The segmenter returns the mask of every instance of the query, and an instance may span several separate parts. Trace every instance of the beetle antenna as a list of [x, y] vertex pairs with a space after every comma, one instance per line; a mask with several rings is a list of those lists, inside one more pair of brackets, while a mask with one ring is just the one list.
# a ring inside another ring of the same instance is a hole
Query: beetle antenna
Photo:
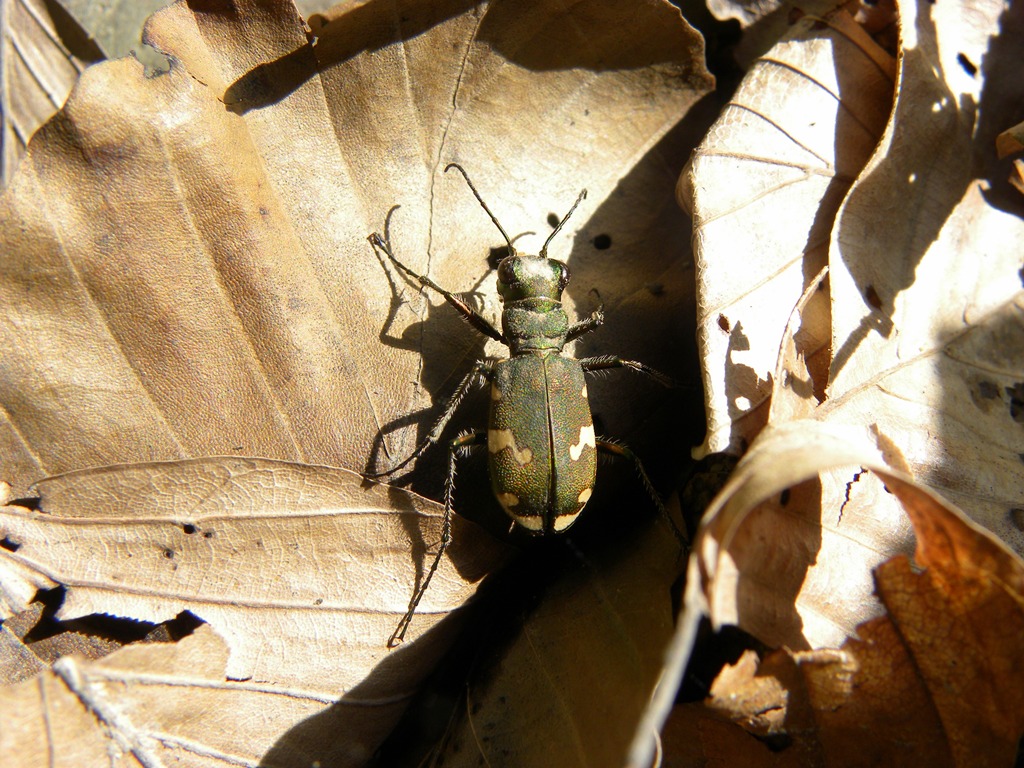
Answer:
[[546, 258], [548, 245], [561, 229], [581, 202], [587, 197], [587, 190], [583, 189], [570, 209], [548, 237], [540, 251], [539, 258]]
[[484, 201], [462, 166], [456, 163], [452, 162], [445, 167], [445, 173], [452, 168], [457, 169], [463, 176], [472, 192], [482, 207], [502, 234], [508, 244], [510, 253], [514, 254], [515, 250], [513, 242]]

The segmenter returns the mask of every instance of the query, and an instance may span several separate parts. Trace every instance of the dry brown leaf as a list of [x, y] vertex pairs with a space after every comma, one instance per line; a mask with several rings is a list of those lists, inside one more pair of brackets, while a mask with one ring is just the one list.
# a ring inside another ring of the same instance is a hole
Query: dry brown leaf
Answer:
[[33, 133], [60, 109], [81, 72], [88, 65], [103, 58], [103, 51], [79, 26], [76, 20], [57, 3], [43, 0], [4, 0], [0, 5], [0, 70], [2, 77], [0, 84], [0, 121], [2, 128], [1, 142], [4, 156], [0, 159], [3, 186], [7, 184], [18, 164]]
[[[900, 6], [901, 51], [895, 106], [875, 153], [856, 174], [841, 205], [822, 194], [797, 208], [780, 208], [740, 228], [751, 244], [730, 253], [757, 253], [754, 263], [779, 264], [798, 278], [788, 290], [775, 290], [777, 306], [742, 319], [767, 333], [743, 355], [724, 343], [704, 361], [709, 371], [713, 427], [706, 447], [743, 446], [761, 427], [743, 422], [754, 384], [772, 385], [769, 425], [756, 439], [730, 484], [710, 508], [697, 535], [688, 578], [686, 608], [671, 651], [672, 666], [681, 674], [701, 616], [710, 615], [714, 624], [736, 623], [767, 643], [801, 649], [837, 647], [884, 607], [872, 595], [871, 571], [911, 546], [910, 530], [896, 500], [864, 466], [885, 472], [896, 468], [948, 495], [970, 516], [1022, 551], [1018, 490], [1024, 483], [1024, 436], [1019, 429], [1024, 350], [1019, 244], [1024, 236], [1021, 208], [994, 159], [994, 135], [1024, 97], [1018, 76], [1021, 13], [994, 2], [935, 5], [925, 2]], [[695, 240], [698, 265], [708, 263], [725, 249], [707, 247], [700, 206], [706, 186], [722, 195], [712, 212], [728, 211], [748, 198], [725, 192], [716, 178], [696, 173], [682, 182], [693, 194], [700, 232]], [[770, 239], [778, 221], [800, 221], [801, 244], [819, 245], [817, 252], [797, 253], [784, 238]], [[762, 271], [734, 269], [737, 295], [761, 284]], [[733, 191], [764, 183], [756, 172], [730, 178]], [[660, 693], [651, 712], [668, 712], [670, 695]], [[828, 141], [843, 145], [830, 109]], [[784, 98], [766, 87], [763, 99], [771, 104]], [[803, 121], [819, 126], [819, 113], [803, 112]], [[825, 677], [837, 685], [843, 677], [835, 667]], [[737, 326], [723, 315], [721, 333]], [[830, 357], [827, 383], [820, 357]], [[829, 288], [827, 308], [817, 291]], [[717, 294], [702, 303], [715, 308]], [[860, 468], [824, 471], [844, 464]]]
[[[678, 543], [663, 520], [657, 520], [638, 535], [622, 536], [598, 552], [589, 554], [547, 589], [542, 602], [511, 630], [499, 659], [484, 660], [466, 685], [464, 707], [433, 758], [439, 765], [472, 767], [481, 765], [621, 767], [636, 727], [662, 671], [663, 652], [673, 630], [673, 608], [669, 589], [682, 563]], [[649, 731], [641, 736], [650, 742], [654, 735]]]
[[[701, 723], [711, 713], [696, 704], [678, 708], [671, 717], [685, 720], [669, 726], [669, 732], [698, 733], [705, 755], [719, 760], [735, 758], [740, 746], [748, 765], [815, 764], [834, 766], [905, 765], [955, 765], [1000, 766], [1012, 764], [1024, 726], [1024, 562], [992, 536], [920, 488], [888, 475], [886, 481], [914, 521], [919, 544], [913, 565], [906, 557], [896, 557], [876, 569], [877, 590], [888, 614], [857, 627], [857, 634], [836, 651], [774, 652], [757, 667], [750, 655], [720, 676], [705, 707], [739, 723], [744, 730], [779, 744], [791, 740], [781, 756], [733, 731], [731, 740], [704, 739]], [[699, 765], [695, 760], [674, 765]]]
[[[702, 452], [742, 449], [765, 424], [780, 343], [791, 312], [809, 283], [826, 262], [829, 231], [838, 206], [870, 154], [883, 130], [891, 102], [894, 63], [845, 12], [836, 12], [824, 22], [808, 17], [800, 20], [785, 37], [754, 66], [680, 178], [679, 198], [694, 216], [694, 243], [701, 300], [698, 317], [698, 334], [703, 364], [708, 430]], [[817, 344], [806, 350], [809, 357], [828, 342], [828, 324], [811, 331]]]
[[997, 153], [1000, 159], [1012, 154], [1016, 154], [1024, 151], [1024, 122], [1021, 122], [1001, 132], [996, 138], [996, 147]]
[[[418, 435], [406, 426], [431, 422], [431, 398], [442, 400], [481, 352], [481, 344], [447, 306], [426, 314], [429, 304], [380, 264], [366, 240], [395, 205], [391, 240], [401, 259], [455, 290], [473, 290], [488, 273], [485, 257], [501, 238], [459, 179], [442, 174], [448, 160], [467, 168], [509, 232], [542, 231], [517, 243], [526, 250], [539, 246], [549, 211], [565, 211], [583, 185], [592, 193], [551, 252], [569, 259], [575, 277], [569, 291], [589, 312], [599, 287], [609, 323], [585, 348], [627, 353], [682, 377], [687, 307], [684, 225], [665, 197], [679, 145], [659, 141], [711, 83], [700, 62], [701, 40], [668, 4], [652, 3], [633, 11], [611, 1], [579, 4], [409, 4], [354, 4], [311, 45], [291, 4], [236, 2], [233, 12], [194, 12], [179, 2], [151, 19], [146, 39], [173, 57], [171, 72], [148, 80], [137, 63], [125, 59], [88, 70], [63, 113], [44, 129], [0, 206], [3, 259], [0, 335], [6, 358], [0, 390], [3, 473], [19, 492], [44, 475], [95, 465], [216, 454], [254, 455], [363, 469], [370, 455], [384, 466], [409, 453]], [[667, 395], [644, 382], [623, 383], [645, 393], [626, 408], [606, 408], [606, 431], [623, 436], [654, 412], [668, 430]], [[611, 239], [607, 251], [592, 245], [602, 233]]]
[[[452, 630], [432, 627], [471, 596], [478, 581], [501, 558], [498, 546], [467, 521], [455, 519], [454, 542], [421, 605], [406, 648], [391, 654], [385, 646], [429, 560], [426, 553], [440, 537], [441, 507], [400, 489], [370, 484], [348, 471], [251, 459], [207, 459], [85, 471], [42, 481], [40, 512], [12, 505], [0, 509], [0, 532], [7, 546], [0, 551], [0, 573], [7, 598], [19, 610], [38, 588], [65, 585], [67, 593], [59, 619], [102, 613], [160, 622], [187, 610], [211, 625], [226, 641], [231, 654], [219, 676], [285, 692], [302, 689], [325, 706], [341, 700], [331, 722], [346, 729], [346, 748], [368, 755], [389, 731], [447, 643]], [[261, 699], [253, 709], [236, 709], [236, 730], [273, 725], [280, 736], [291, 722]]]
[[[356, 740], [336, 739], [338, 730], [352, 729], [352, 720], [375, 716], [372, 708], [335, 700], [335, 693], [315, 685], [284, 687], [225, 679], [228, 648], [211, 628], [205, 626], [177, 643], [127, 647], [99, 661], [67, 656], [40, 677], [5, 690], [0, 709], [5, 726], [0, 733], [0, 747], [9, 766], [148, 766], [159, 765], [210, 766], [237, 765], [291, 768], [313, 765], [361, 765], [366, 761], [366, 746]], [[280, 726], [294, 725], [291, 735], [280, 740]]]
[[[394, 490], [341, 537], [315, 503], [288, 519], [246, 516], [263, 504], [277, 505], [276, 485], [224, 486], [223, 515], [241, 514], [218, 567], [191, 568], [211, 546], [189, 514], [205, 511], [201, 466], [220, 472], [268, 464], [259, 459], [186, 460], [204, 454], [245, 454], [352, 467], [386, 466], [409, 453], [433, 409], [484, 350], [448, 307], [433, 306], [379, 262], [366, 240], [397, 202], [389, 234], [399, 257], [451, 289], [493, 293], [485, 256], [502, 240], [463, 184], [441, 171], [449, 160], [463, 163], [509, 233], [538, 230], [516, 244], [533, 251], [545, 240], [544, 220], [567, 209], [583, 185], [591, 195], [551, 250], [574, 270], [567, 303], [589, 312], [599, 288], [609, 323], [576, 353], [621, 352], [686, 380], [687, 318], [693, 310], [683, 223], [670, 201], [674, 175], [688, 149], [672, 128], [712, 83], [703, 67], [701, 39], [666, 2], [627, 7], [611, 0], [559, 3], [351, 3], [320, 28], [312, 45], [292, 5], [251, 1], [218, 10], [177, 3], [150, 20], [146, 38], [173, 58], [170, 72], [150, 79], [129, 59], [88, 70], [63, 111], [38, 134], [16, 179], [0, 202], [0, 345], [0, 472], [21, 496], [43, 475], [90, 466], [167, 459], [172, 464], [117, 467], [44, 481], [47, 514], [11, 511], [10, 551], [0, 550], [8, 611], [28, 603], [39, 586], [70, 585], [62, 617], [99, 610], [156, 621], [188, 608], [224, 634], [231, 652], [226, 675], [313, 690], [317, 709], [342, 696], [338, 719], [313, 718], [309, 727], [343, 740], [354, 765], [376, 747], [445, 642], [438, 630], [384, 659], [384, 642], [406, 603], [437, 531], [404, 529], [406, 495]], [[595, 411], [608, 433], [628, 438], [643, 429], [673, 467], [690, 440], [680, 438], [678, 395], [626, 380], [593, 387]], [[428, 593], [412, 632], [427, 633], [432, 616], [460, 604], [489, 562]], [[238, 739], [250, 728], [264, 728], [286, 754], [288, 721], [263, 700], [239, 708]], [[494, 560], [460, 529], [451, 554]], [[121, 525], [133, 503], [161, 518]], [[340, 470], [291, 466], [301, 477], [342, 476]], [[135, 546], [131, 573], [108, 562]], [[422, 487], [439, 489], [441, 474], [419, 470]], [[667, 583], [648, 598], [666, 616]], [[252, 589], [271, 591], [266, 606], [246, 603]], [[161, 473], [187, 473], [153, 495]], [[384, 531], [390, 550], [382, 561], [372, 546]]]

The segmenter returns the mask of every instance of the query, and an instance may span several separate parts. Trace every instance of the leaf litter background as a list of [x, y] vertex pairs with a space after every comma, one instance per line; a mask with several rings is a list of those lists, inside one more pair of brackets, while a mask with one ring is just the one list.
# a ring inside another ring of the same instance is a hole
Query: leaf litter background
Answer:
[[[3, 698], [18, 727], [4, 731], [5, 751], [33, 764], [46, 749], [77, 766], [112, 749], [129, 761], [362, 764], [450, 641], [450, 623], [432, 628], [504, 555], [463, 521], [432, 610], [413, 624], [419, 640], [388, 656], [382, 645], [416, 580], [416, 562], [436, 538], [436, 506], [309, 463], [359, 468], [408, 453], [430, 409], [481, 351], [470, 334], [371, 259], [364, 239], [397, 201], [391, 236], [400, 254], [447, 286], [484, 278], [495, 233], [463, 186], [437, 172], [451, 158], [466, 164], [510, 233], [542, 228], [545, 211], [562, 212], [584, 183], [592, 196], [565, 242], [581, 314], [599, 288], [610, 322], [582, 347], [643, 359], [686, 381], [690, 307], [684, 229], [671, 209], [670, 186], [694, 143], [686, 123], [660, 138], [708, 88], [695, 38], [654, 3], [624, 22], [592, 3], [546, 18], [466, 5], [398, 13], [371, 3], [324, 16], [311, 52], [294, 12], [178, 6], [152, 22], [150, 38], [174, 56], [169, 75], [144, 80], [140, 65], [122, 60], [88, 72], [64, 114], [44, 129], [4, 200], [5, 260], [5, 472], [20, 497], [43, 475], [120, 462], [175, 458], [178, 462], [78, 472], [39, 485], [41, 511], [7, 507], [3, 583], [8, 610], [29, 612], [36, 587], [68, 586], [61, 617], [106, 612], [159, 622], [186, 608], [210, 623], [174, 644], [135, 645], [96, 662], [68, 656]], [[618, 764], [634, 730], [633, 763], [646, 765], [652, 727], [664, 720], [703, 613], [794, 653], [744, 660], [712, 687], [707, 706], [677, 706], [665, 730], [668, 765], [723, 761], [861, 764], [883, 759], [954, 764], [1007, 764], [1019, 739], [1020, 558], [901, 478], [911, 475], [938, 489], [1020, 552], [1020, 206], [994, 153], [995, 135], [1021, 120], [1020, 84], [1008, 76], [1020, 7], [970, 4], [899, 8], [901, 59], [872, 40], [886, 41], [883, 12], [799, 17], [783, 6], [747, 30], [746, 41], [765, 49], [682, 175], [679, 197], [694, 216], [699, 336], [709, 424], [704, 451], [753, 446], [697, 534], [684, 607], [665, 669], [660, 659], [672, 625], [667, 591], [679, 563], [661, 526], [585, 556], [582, 567], [546, 589], [502, 651], [462, 691], [467, 710], [440, 746], [449, 765], [484, 754], [504, 764]], [[700, 441], [672, 397], [627, 380], [595, 386], [597, 419], [641, 450]], [[4, 635], [17, 679], [31, 672], [33, 655], [7, 628]], [[414, 485], [436, 498], [438, 465], [418, 469]], [[563, 45], [521, 45], [537, 30], [568, 32]], [[182, 460], [220, 452], [302, 461]], [[541, 740], [532, 721], [539, 701], [554, 702]], [[888, 489], [863, 470], [817, 471], [846, 463], [879, 469]], [[681, 467], [681, 452], [663, 451], [662, 478]], [[595, 235], [611, 233], [612, 249], [594, 249]], [[613, 729], [600, 703], [617, 702]]]

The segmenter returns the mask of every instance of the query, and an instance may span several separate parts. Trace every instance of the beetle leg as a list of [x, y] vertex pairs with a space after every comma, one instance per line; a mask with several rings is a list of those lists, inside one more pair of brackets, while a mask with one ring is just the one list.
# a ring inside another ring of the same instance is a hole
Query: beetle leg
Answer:
[[599, 307], [598, 309], [594, 310], [587, 319], [576, 323], [569, 327], [566, 337], [566, 342], [572, 341], [577, 338], [601, 326], [604, 321], [603, 307]]
[[424, 579], [415, 591], [407, 611], [400, 621], [388, 642], [388, 648], [394, 648], [402, 642], [420, 601], [425, 593], [434, 574], [439, 566], [441, 559], [451, 541], [451, 522], [453, 511], [453, 498], [456, 469], [456, 459], [464, 449], [487, 443], [487, 432], [468, 432], [459, 435], [449, 443], [449, 471], [446, 479], [444, 500], [445, 506], [441, 530], [441, 538], [437, 551]]
[[654, 488], [638, 456], [626, 446], [616, 441], [605, 438], [596, 438], [596, 445], [597, 449], [615, 456], [619, 456], [632, 461], [640, 477], [646, 491], [654, 503], [658, 511], [671, 527], [677, 539], [684, 550], [688, 550], [689, 546], [688, 538], [684, 532], [680, 530], [666, 508], [657, 492]]
[[436, 291], [461, 314], [466, 321], [482, 334], [507, 345], [504, 335], [493, 326], [490, 322], [471, 307], [459, 296], [444, 289], [428, 277], [416, 273], [397, 259], [392, 252], [387, 241], [379, 233], [373, 233], [367, 238], [375, 249], [383, 252], [397, 268], [422, 285]]
[[645, 374], [666, 387], [673, 388], [680, 386], [674, 379], [640, 362], [622, 359], [616, 356], [599, 356], [578, 360], [585, 372], [591, 372], [617, 368], [627, 368]]
[[442, 413], [433, 426], [430, 432], [409, 457], [385, 471], [373, 473], [364, 473], [364, 478], [375, 479], [393, 474], [407, 465], [420, 456], [432, 445], [438, 442], [445, 428], [466, 395], [473, 385], [477, 383], [477, 376], [482, 377], [484, 381], [490, 381], [493, 375], [491, 364], [483, 361], [476, 361], [473, 370], [466, 375], [446, 404]]

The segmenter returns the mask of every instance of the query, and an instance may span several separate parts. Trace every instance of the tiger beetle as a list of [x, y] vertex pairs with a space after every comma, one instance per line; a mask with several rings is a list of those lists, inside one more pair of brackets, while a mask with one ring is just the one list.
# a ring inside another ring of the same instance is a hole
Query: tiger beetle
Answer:
[[586, 196], [585, 188], [546, 240], [538, 256], [520, 254], [461, 166], [452, 162], [444, 169], [460, 171], [474, 196], [506, 240], [508, 252], [497, 267], [497, 288], [503, 304], [501, 332], [460, 297], [407, 267], [395, 257], [386, 238], [375, 232], [367, 240], [406, 275], [442, 295], [476, 331], [509, 347], [509, 359], [477, 362], [459, 385], [429, 433], [409, 457], [384, 472], [365, 474], [369, 478], [380, 478], [399, 471], [437, 442], [462, 401], [473, 385], [490, 382], [490, 414], [487, 432], [467, 430], [450, 441], [441, 541], [427, 575], [415, 591], [408, 609], [388, 642], [389, 648], [399, 645], [451, 539], [451, 522], [456, 458], [474, 446], [488, 445], [490, 482], [498, 502], [516, 524], [533, 534], [563, 532], [573, 524], [591, 497], [596, 476], [597, 450], [632, 460], [648, 495], [682, 541], [682, 536], [653, 487], [638, 457], [623, 444], [596, 436], [589, 405], [585, 373], [625, 367], [647, 375], [665, 386], [674, 386], [675, 381], [641, 363], [609, 355], [576, 359], [562, 353], [564, 345], [599, 327], [604, 319], [602, 303], [588, 318], [570, 325], [560, 298], [571, 277], [566, 263], [547, 257], [548, 246]]

